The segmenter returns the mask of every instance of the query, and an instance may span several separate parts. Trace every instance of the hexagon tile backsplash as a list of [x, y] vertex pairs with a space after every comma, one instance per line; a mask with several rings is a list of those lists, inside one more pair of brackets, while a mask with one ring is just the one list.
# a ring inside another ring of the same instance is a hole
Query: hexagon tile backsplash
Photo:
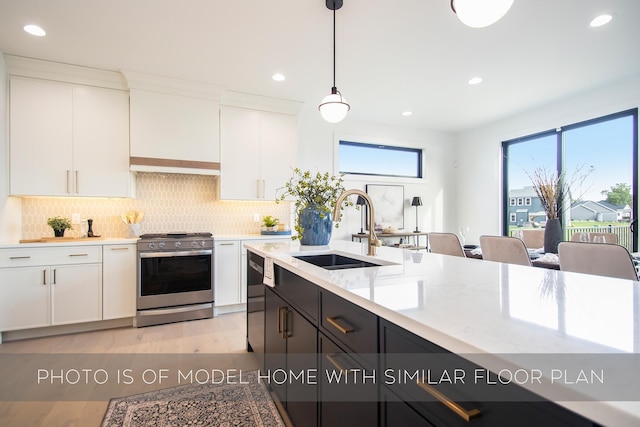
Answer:
[[[226, 201], [217, 200], [217, 185], [215, 176], [195, 175], [169, 174], [139, 172], [136, 177], [136, 199], [114, 198], [91, 198], [75, 197], [63, 198], [51, 197], [35, 198], [31, 197], [22, 199], [22, 239], [34, 239], [53, 236], [53, 232], [46, 222], [48, 217], [59, 216], [71, 217], [75, 213], [79, 213], [83, 219], [93, 218], [93, 233], [109, 238], [130, 237], [129, 230], [120, 217], [131, 210], [143, 211], [145, 215], [140, 225], [141, 233], [156, 233], [176, 231], [195, 232], [209, 231], [215, 235], [232, 234], [250, 234], [259, 233], [261, 224], [254, 222], [254, 214], [269, 215], [280, 218], [281, 222], [291, 223], [291, 203], [286, 202], [277, 204], [273, 201], [256, 202]], [[80, 237], [80, 226], [74, 225], [73, 229], [66, 232], [66, 237]]]

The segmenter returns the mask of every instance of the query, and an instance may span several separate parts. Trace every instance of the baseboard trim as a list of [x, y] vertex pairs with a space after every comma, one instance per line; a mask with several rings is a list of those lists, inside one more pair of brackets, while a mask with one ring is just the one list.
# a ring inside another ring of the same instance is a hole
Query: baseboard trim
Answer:
[[132, 327], [134, 318], [123, 318], [121, 319], [116, 319], [94, 322], [66, 325], [53, 326], [4, 332], [0, 333], [0, 343], [26, 339], [45, 337], [50, 336], [67, 334], [100, 330], [117, 328], [122, 327]]

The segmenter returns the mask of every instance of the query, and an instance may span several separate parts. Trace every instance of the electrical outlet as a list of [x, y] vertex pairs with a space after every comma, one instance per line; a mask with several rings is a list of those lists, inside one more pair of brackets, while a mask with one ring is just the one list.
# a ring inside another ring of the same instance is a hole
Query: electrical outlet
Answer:
[[258, 213], [254, 213], [254, 217], [253, 219], [255, 223], [260, 222], [260, 214]]
[[72, 216], [72, 224], [79, 224], [81, 221], [81, 214], [79, 213], [73, 213]]

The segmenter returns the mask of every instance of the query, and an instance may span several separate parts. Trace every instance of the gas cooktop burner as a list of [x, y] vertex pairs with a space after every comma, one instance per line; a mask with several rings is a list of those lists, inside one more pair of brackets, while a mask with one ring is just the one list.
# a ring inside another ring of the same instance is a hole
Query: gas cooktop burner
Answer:
[[139, 237], [143, 240], [154, 239], [170, 239], [193, 238], [211, 238], [213, 233], [205, 232], [188, 233], [186, 232], [170, 232], [168, 233], [158, 233], [144, 234]]

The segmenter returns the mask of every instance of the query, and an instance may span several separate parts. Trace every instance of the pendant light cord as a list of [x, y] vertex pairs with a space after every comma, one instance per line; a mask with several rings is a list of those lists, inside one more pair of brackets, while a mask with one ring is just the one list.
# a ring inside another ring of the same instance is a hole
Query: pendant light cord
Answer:
[[333, 18], [333, 87], [336, 87], [336, 18], [335, 3], [334, 1]]

